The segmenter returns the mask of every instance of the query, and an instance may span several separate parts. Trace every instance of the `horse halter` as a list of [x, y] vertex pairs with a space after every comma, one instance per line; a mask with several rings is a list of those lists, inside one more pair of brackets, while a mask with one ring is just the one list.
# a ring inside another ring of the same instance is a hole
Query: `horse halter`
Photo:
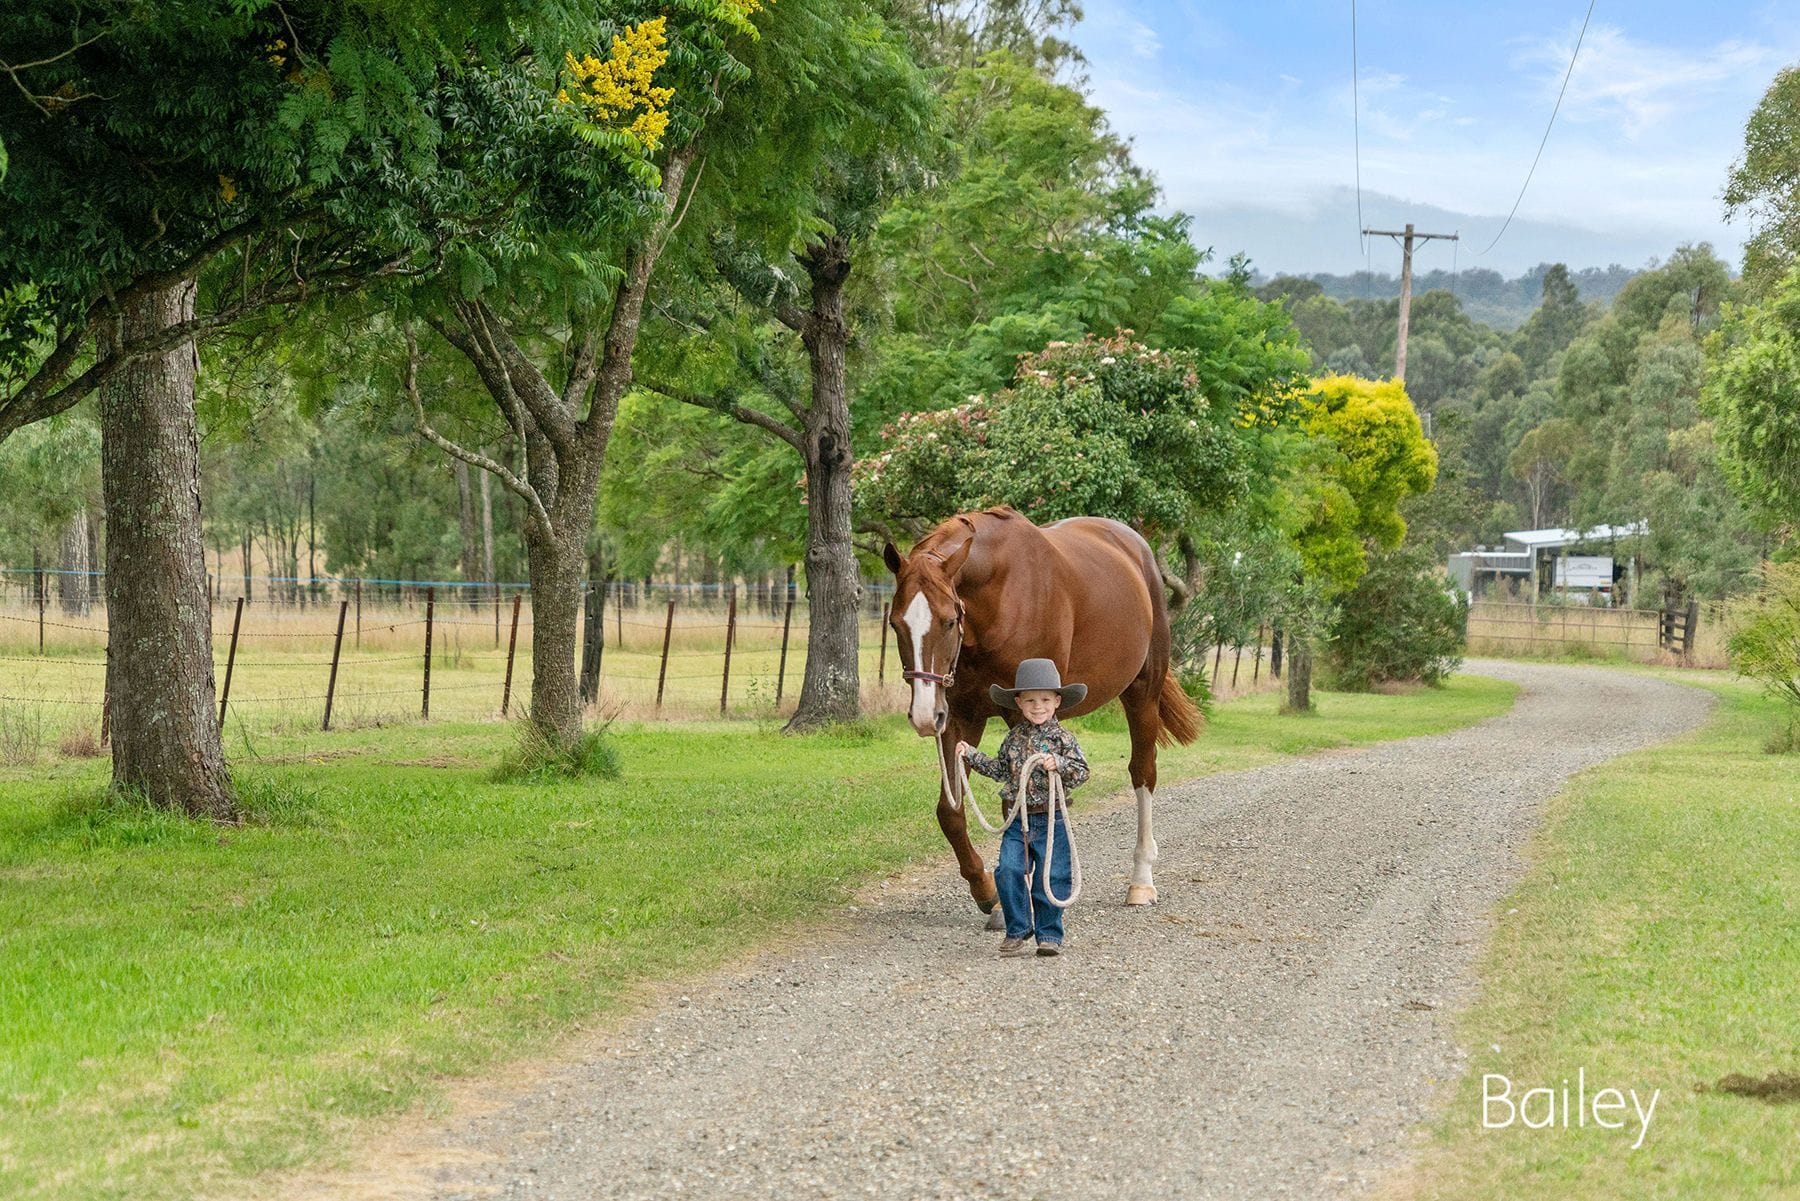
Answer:
[[902, 681], [909, 682], [922, 680], [939, 684], [947, 690], [955, 683], [955, 671], [963, 646], [964, 609], [962, 603], [958, 599], [956, 621], [956, 650], [952, 656], [948, 672], [940, 673], [910, 669], [902, 669]]

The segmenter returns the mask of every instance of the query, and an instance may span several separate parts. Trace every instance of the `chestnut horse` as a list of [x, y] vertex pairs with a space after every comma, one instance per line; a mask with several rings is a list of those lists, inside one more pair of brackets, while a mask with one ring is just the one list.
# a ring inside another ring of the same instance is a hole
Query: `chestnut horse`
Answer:
[[[1137, 798], [1138, 837], [1126, 903], [1139, 906], [1156, 900], [1153, 865], [1158, 855], [1151, 824], [1158, 742], [1191, 743], [1197, 735], [1200, 715], [1170, 673], [1170, 627], [1159, 566], [1145, 539], [1122, 522], [1081, 516], [1040, 527], [1008, 507], [957, 515], [937, 525], [905, 557], [889, 542], [883, 555], [897, 582], [889, 619], [912, 692], [909, 719], [920, 736], [937, 736], [945, 761], [951, 763], [959, 740], [978, 746], [989, 718], [1021, 719], [991, 703], [989, 685], [1011, 686], [1021, 660], [1038, 657], [1054, 660], [1065, 682], [1088, 684], [1087, 697], [1058, 716], [1078, 716], [1120, 698], [1131, 737], [1130, 779]], [[998, 898], [992, 876], [970, 843], [964, 808], [941, 780], [937, 817], [978, 908], [992, 915]]]

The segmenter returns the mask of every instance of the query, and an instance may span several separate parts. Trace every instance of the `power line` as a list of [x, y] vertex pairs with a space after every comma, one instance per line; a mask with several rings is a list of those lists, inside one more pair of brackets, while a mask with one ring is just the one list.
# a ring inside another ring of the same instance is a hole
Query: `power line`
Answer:
[[1360, 185], [1360, 114], [1356, 0], [1351, 0], [1352, 63], [1353, 85], [1353, 133], [1355, 152], [1355, 171], [1357, 214], [1357, 227], [1367, 255], [1367, 236], [1361, 233], [1364, 223]]
[[1540, 159], [1557, 116], [1569, 82], [1597, 0], [1590, 0], [1581, 30], [1571, 56], [1571, 60], [1545, 131], [1524, 182], [1508, 216], [1493, 240], [1478, 256], [1483, 256], [1494, 248], [1509, 226], [1528, 187]]

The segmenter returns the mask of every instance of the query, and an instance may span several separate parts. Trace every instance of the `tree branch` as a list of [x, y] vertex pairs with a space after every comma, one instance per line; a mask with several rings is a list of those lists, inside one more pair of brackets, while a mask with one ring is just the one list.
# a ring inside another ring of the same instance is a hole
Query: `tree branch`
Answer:
[[[496, 371], [487, 377], [490, 383], [500, 382], [512, 403], [519, 405], [554, 449], [558, 458], [566, 462], [574, 457], [578, 426], [570, 412], [559, 407], [558, 398], [482, 299], [471, 302], [456, 302], [458, 312]], [[545, 395], [532, 386], [533, 382], [542, 384]]]
[[758, 427], [786, 442], [804, 457], [805, 441], [802, 433], [771, 415], [738, 403], [726, 397], [710, 398], [670, 386], [658, 381], [640, 380], [642, 386], [666, 397], [688, 405], [731, 416], [738, 421]]
[[404, 377], [405, 389], [414, 413], [416, 430], [424, 437], [446, 453], [499, 478], [506, 487], [524, 500], [531, 508], [533, 517], [547, 534], [552, 528], [549, 516], [535, 488], [496, 460], [462, 447], [440, 434], [427, 422], [417, 381], [418, 351], [416, 339], [409, 323], [405, 332], [407, 355]]

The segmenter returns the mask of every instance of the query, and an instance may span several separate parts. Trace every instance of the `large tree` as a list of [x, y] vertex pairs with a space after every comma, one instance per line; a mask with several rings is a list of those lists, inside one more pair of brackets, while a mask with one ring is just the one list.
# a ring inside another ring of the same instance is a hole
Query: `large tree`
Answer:
[[1305, 712], [1312, 708], [1310, 692], [1314, 642], [1323, 629], [1330, 604], [1354, 588], [1366, 569], [1370, 550], [1399, 546], [1407, 529], [1399, 507], [1407, 497], [1428, 491], [1436, 478], [1437, 456], [1401, 383], [1329, 375], [1316, 380], [1301, 402], [1301, 427], [1307, 438], [1289, 462], [1294, 500], [1291, 536], [1301, 567], [1291, 590], [1289, 620], [1288, 711]]
[[1705, 390], [1706, 408], [1717, 423], [1717, 432], [1733, 481], [1749, 503], [1768, 523], [1785, 528], [1790, 538], [1800, 525], [1800, 273], [1797, 269], [1772, 288], [1762, 302], [1728, 314], [1727, 322], [1709, 341], [1711, 368]]
[[[635, 352], [655, 269], [704, 174], [707, 124], [753, 76], [738, 55], [760, 35], [750, 18], [762, 8], [760, 0], [704, 0], [659, 16], [648, 6], [623, 6], [605, 57], [567, 58], [551, 113], [589, 142], [648, 154], [636, 176], [645, 186], [636, 197], [615, 196], [608, 179], [580, 160], [544, 161], [531, 145], [497, 147], [483, 169], [528, 190], [564, 189], [590, 217], [573, 222], [571, 210], [551, 211], [520, 240], [467, 248], [411, 300], [414, 310], [472, 366], [519, 448], [522, 462], [508, 463], [465, 445], [435, 428], [418, 381], [419, 346], [409, 330], [404, 378], [421, 433], [445, 451], [496, 476], [526, 503], [525, 539], [533, 599], [533, 672], [529, 720], [553, 745], [573, 745], [582, 733], [582, 710], [574, 659], [582, 593], [601, 474], [618, 408], [633, 380]], [[772, 10], [767, 37], [803, 37], [787, 26], [829, 18], [830, 5], [788, 0]], [[607, 128], [629, 118], [628, 129]]]
[[260, 2], [220, 7], [20, 0], [0, 12], [1, 67], [11, 86], [0, 89], [0, 134], [9, 158], [0, 203], [0, 358], [13, 368], [0, 392], [0, 438], [98, 392], [106, 511], [115, 781], [162, 804], [217, 818], [234, 815], [215, 714], [209, 607], [205, 599], [194, 401], [194, 340], [266, 311], [431, 263], [462, 232], [494, 229], [520, 197], [485, 193], [468, 165], [517, 113], [494, 99], [527, 86], [534, 57], [519, 48], [566, 41], [580, 26], [554, 5], [500, 15], [484, 5], [397, 9], [378, 3]]
[[1800, 257], [1800, 67], [1788, 67], [1779, 72], [1746, 123], [1743, 153], [1731, 168], [1724, 193], [1727, 218], [1748, 220], [1752, 232], [1745, 242], [1743, 275], [1753, 292], [1760, 294], [1774, 289]]
[[[872, 8], [842, 3], [832, 24], [816, 29], [803, 48], [811, 70], [773, 62], [764, 71], [789, 82], [783, 90], [764, 89], [762, 112], [747, 112], [753, 131], [720, 166], [738, 186], [720, 191], [705, 214], [718, 232], [708, 247], [711, 262], [683, 319], [707, 330], [710, 347], [695, 356], [694, 340], [680, 340], [684, 352], [644, 382], [673, 399], [718, 411], [789, 446], [798, 458], [805, 492], [804, 562], [810, 611], [805, 677], [790, 729], [807, 729], [853, 718], [860, 712], [859, 633], [860, 579], [852, 537], [852, 342], [854, 330], [872, 323], [853, 303], [853, 273], [867, 262], [870, 236], [894, 198], [921, 184], [939, 143], [934, 124], [935, 95], [907, 45]], [[785, 357], [805, 362], [804, 385], [783, 367]], [[688, 371], [681, 360], [702, 359]]]

